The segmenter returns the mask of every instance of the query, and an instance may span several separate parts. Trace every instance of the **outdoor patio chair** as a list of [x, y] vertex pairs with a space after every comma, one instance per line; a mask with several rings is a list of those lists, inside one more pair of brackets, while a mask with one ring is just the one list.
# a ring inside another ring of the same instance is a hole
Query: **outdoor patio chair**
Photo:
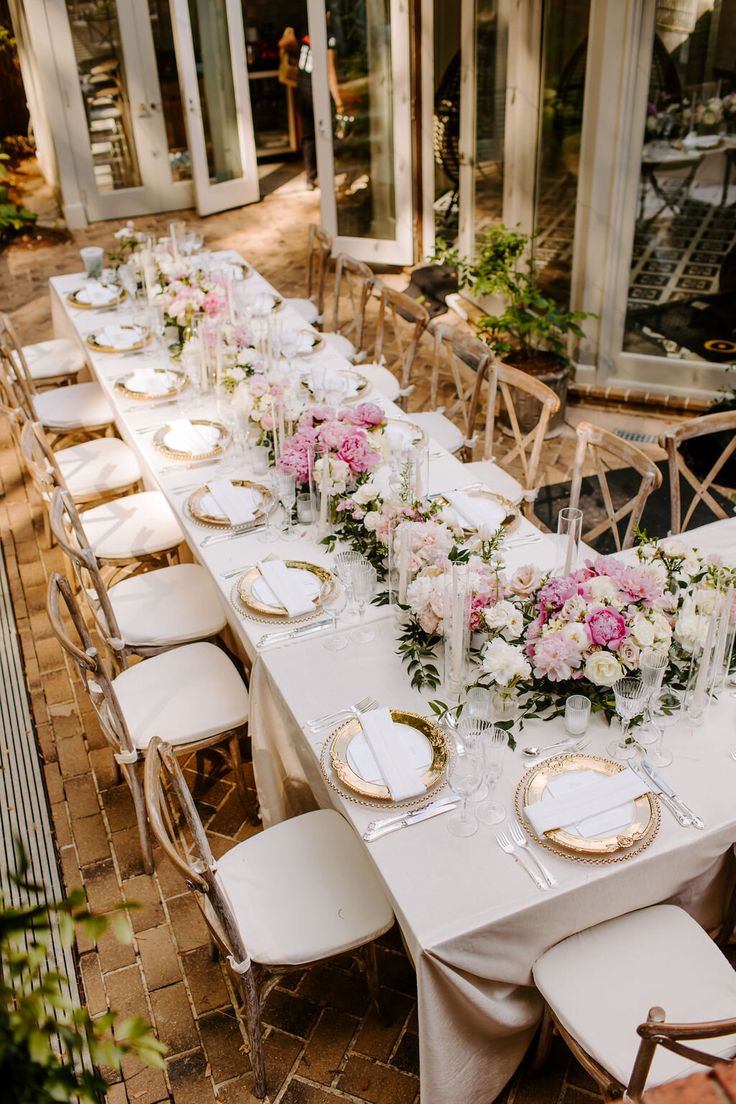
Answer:
[[[686, 531], [696, 509], [701, 502], [707, 506], [717, 518], [724, 519], [733, 515], [733, 508], [729, 514], [709, 491], [716, 485], [716, 480], [736, 450], [736, 409], [697, 417], [665, 431], [659, 438], [660, 445], [667, 452], [669, 471], [671, 511], [671, 535]], [[707, 463], [713, 462], [705, 477], [699, 478], [685, 460], [681, 447], [684, 442], [690, 442], [716, 433], [724, 436], [711, 441]], [[692, 499], [683, 515], [681, 495], [681, 476], [694, 491]], [[735, 466], [732, 460], [731, 469]]]
[[[381, 1012], [374, 940], [393, 926], [394, 916], [372, 863], [351, 827], [335, 810], [322, 809], [289, 819], [235, 845], [216, 861], [174, 750], [157, 738], [149, 746], [145, 769], [145, 800], [152, 831], [167, 855], [196, 896], [216, 948], [224, 954], [242, 994], [255, 1083], [253, 1092], [260, 1099], [267, 1093], [261, 1015], [269, 994], [285, 975], [343, 954], [351, 954], [365, 974], [372, 998]], [[171, 823], [182, 825], [188, 838], [169, 829]], [[173, 815], [167, 815], [164, 788], [173, 806]]]
[[23, 360], [19, 365], [13, 356], [13, 350], [9, 345], [0, 343], [0, 377], [6, 392], [14, 383], [15, 392], [27, 418], [32, 421], [39, 421], [50, 436], [54, 446], [75, 444], [79, 441], [106, 434], [111, 431], [114, 421], [114, 412], [98, 383], [77, 383], [39, 392]]
[[[430, 410], [412, 413], [412, 420], [421, 426], [436, 441], [451, 453], [461, 452], [470, 460], [476, 438], [473, 422], [477, 404], [474, 400], [490, 357], [490, 352], [485, 346], [474, 370], [469, 365], [469, 357], [462, 355], [463, 336], [457, 332], [457, 328], [435, 323], [433, 327], [433, 355], [430, 382]], [[440, 381], [443, 376], [451, 383], [454, 394], [450, 407], [438, 406]], [[452, 419], [459, 420], [460, 426]]]
[[366, 358], [365, 333], [366, 310], [374, 283], [374, 276], [369, 266], [341, 252], [336, 258], [333, 303], [329, 331], [323, 331], [323, 338], [328, 347], [357, 364]]
[[381, 286], [379, 300], [374, 353], [374, 361], [391, 371], [399, 381], [401, 399], [405, 398], [409, 391], [412, 371], [420, 340], [429, 323], [429, 314], [424, 307], [408, 295], [386, 286]]
[[[582, 482], [586, 465], [592, 462], [601, 493], [605, 516], [581, 534], [583, 542], [589, 544], [607, 532], [612, 534], [617, 552], [632, 547], [645, 504], [650, 494], [662, 485], [662, 474], [654, 462], [642, 451], [609, 431], [582, 421], [577, 427], [577, 444], [571, 486], [569, 507], [579, 508]], [[638, 492], [620, 506], [615, 505], [607, 477], [608, 473], [621, 468], [631, 468], [641, 476]], [[619, 526], [627, 517], [628, 521], [622, 540]]]
[[[612, 919], [567, 938], [543, 954], [533, 966], [533, 980], [547, 1003], [535, 1063], [540, 1066], [548, 1051], [554, 1026], [587, 1072], [597, 1082], [606, 1100], [619, 1100], [626, 1091], [626, 1099], [639, 1104], [645, 1089], [691, 1074], [699, 1065], [712, 1066], [729, 1059], [736, 1053], [736, 974], [724, 955], [697, 922], [683, 910], [672, 905], [657, 905]], [[693, 1040], [707, 1040], [700, 1050], [688, 1045]], [[640, 1022], [644, 1009], [649, 1009], [646, 1022]]]
[[77, 382], [77, 377], [87, 366], [86, 357], [76, 342], [70, 339], [59, 338], [26, 345], [22, 345], [10, 317], [0, 311], [0, 345], [8, 345], [17, 371], [22, 371], [25, 377], [32, 380], [37, 390], [61, 384]]
[[87, 540], [82, 521], [67, 490], [55, 488], [50, 505], [50, 525], [53, 536], [70, 563], [75, 579], [91, 610], [98, 630], [118, 670], [126, 670], [130, 656], [150, 657], [174, 647], [218, 636], [226, 627], [225, 612], [216, 587], [205, 568], [198, 564], [176, 564], [129, 576], [109, 586], [105, 582], [98, 561]]
[[[481, 401], [485, 392], [486, 418], [483, 437], [483, 460], [465, 465], [468, 474], [521, 507], [523, 514], [538, 525], [542, 524], [535, 514], [535, 503], [539, 488], [539, 470], [544, 439], [552, 417], [559, 409], [560, 401], [558, 395], [540, 380], [491, 356], [478, 376], [477, 385], [471, 401], [470, 428], [473, 433], [480, 414]], [[503, 432], [497, 435], [495, 430], [500, 422]]]
[[306, 279], [306, 298], [288, 298], [284, 301], [301, 315], [304, 321], [309, 325], [319, 324], [324, 320], [325, 306], [325, 290], [328, 267], [333, 245], [331, 236], [319, 226], [311, 224], [309, 228]]
[[[239, 739], [247, 730], [249, 695], [234, 664], [220, 648], [207, 642], [191, 643], [143, 660], [110, 678], [93, 641], [67, 578], [55, 571], [48, 580], [47, 609], [53, 632], [64, 650], [77, 666], [101, 728], [132, 795], [146, 873], [153, 872], [153, 857], [143, 792], [142, 763], [154, 738], [172, 748], [175, 755], [187, 755], [219, 745], [226, 749], [246, 815], [255, 818], [245, 785]], [[61, 609], [65, 608], [73, 625], [73, 636], [69, 634]]]

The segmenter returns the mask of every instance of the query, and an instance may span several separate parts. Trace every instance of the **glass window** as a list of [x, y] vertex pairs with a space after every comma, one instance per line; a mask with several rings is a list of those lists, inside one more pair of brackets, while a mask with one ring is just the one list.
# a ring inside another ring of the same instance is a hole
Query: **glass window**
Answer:
[[149, 13], [166, 133], [171, 176], [173, 181], [190, 180], [192, 175], [182, 104], [168, 0], [148, 0]]
[[214, 184], [238, 178], [243, 176], [229, 37], [229, 32], [225, 0], [189, 0], [190, 17], [210, 181]]
[[456, 237], [458, 228], [460, 173], [459, 149], [460, 137], [460, 22], [461, 8], [457, 0], [434, 0], [434, 82], [435, 92], [432, 136], [435, 167], [434, 209], [436, 234], [450, 242]]
[[503, 216], [504, 156], [506, 81], [506, 37], [500, 32], [497, 0], [476, 0], [476, 56], [475, 63], [476, 85], [475, 194], [475, 216], [474, 227], [476, 239], [489, 224], [500, 221]]

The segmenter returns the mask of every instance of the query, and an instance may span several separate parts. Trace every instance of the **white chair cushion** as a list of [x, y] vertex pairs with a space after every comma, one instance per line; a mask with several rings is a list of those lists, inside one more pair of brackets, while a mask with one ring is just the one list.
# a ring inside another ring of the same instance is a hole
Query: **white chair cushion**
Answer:
[[359, 371], [375, 388], [391, 401], [396, 401], [400, 394], [400, 384], [391, 371], [381, 365], [370, 363], [360, 365]]
[[81, 500], [118, 490], [133, 484], [141, 478], [140, 464], [131, 448], [118, 438], [98, 438], [58, 451], [55, 456], [70, 493], [75, 500]]
[[147, 491], [119, 498], [81, 512], [82, 524], [89, 543], [95, 555], [101, 560], [124, 560], [157, 553], [174, 547], [183, 541], [184, 537], [176, 518], [162, 493], [157, 491]]
[[394, 916], [370, 859], [347, 822], [333, 810], [319, 810], [285, 821], [236, 845], [218, 861], [218, 875], [236, 916], [246, 949], [256, 963], [293, 965], [305, 964], [359, 947], [391, 928]]
[[319, 313], [317, 307], [311, 300], [299, 298], [287, 298], [285, 301], [287, 305], [297, 312], [308, 325], [312, 325], [319, 319]]
[[[53, 339], [24, 346], [22, 350], [32, 378], [37, 381], [78, 374], [87, 365], [84, 353], [74, 341], [67, 339]], [[18, 364], [17, 353], [15, 359]]]
[[323, 332], [322, 337], [326, 345], [330, 350], [335, 352], [349, 360], [352, 360], [356, 353], [356, 347], [349, 339], [338, 333], [332, 332]]
[[488, 460], [463, 464], [463, 469], [471, 481], [483, 483], [493, 491], [509, 499], [515, 506], [523, 500], [525, 492], [523, 486], [512, 476], [501, 468], [493, 461]]
[[411, 419], [423, 428], [433, 440], [449, 452], [453, 453], [464, 447], [465, 439], [461, 430], [449, 419], [443, 414], [437, 411], [411, 413]]
[[174, 746], [206, 739], [245, 724], [248, 718], [248, 692], [232, 662], [221, 649], [210, 643], [200, 642], [185, 645], [144, 660], [125, 670], [113, 680], [113, 685], [134, 746], [144, 750], [155, 735]]
[[34, 396], [33, 403], [37, 419], [45, 426], [69, 430], [88, 427], [105, 426], [113, 421], [114, 413], [99, 384], [90, 382], [57, 388]]
[[[571, 936], [544, 954], [533, 967], [534, 981], [563, 1026], [579, 1044], [622, 1084], [627, 1085], [640, 1041], [636, 1029], [654, 1005], [662, 1007], [669, 1022], [692, 1023], [736, 1016], [736, 973], [706, 933], [684, 910], [670, 905], [659, 905], [618, 917]], [[684, 1075], [696, 1068], [687, 1060], [658, 1047], [648, 1083], [652, 1086]], [[736, 1053], [736, 1035], [724, 1038], [693, 1042], [694, 1046], [725, 1057]]]
[[124, 643], [131, 645], [157, 646], [203, 640], [220, 632], [226, 624], [226, 618], [217, 588], [203, 567], [195, 564], [178, 564], [126, 578], [109, 589], [108, 593]]

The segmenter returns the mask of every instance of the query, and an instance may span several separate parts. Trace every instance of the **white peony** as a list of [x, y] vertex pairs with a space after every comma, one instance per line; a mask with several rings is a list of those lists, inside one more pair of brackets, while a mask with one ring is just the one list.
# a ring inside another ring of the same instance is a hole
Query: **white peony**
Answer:
[[589, 655], [585, 664], [585, 676], [596, 685], [603, 686], [612, 686], [624, 673], [622, 665], [613, 654], [605, 650], [600, 650]]
[[591, 597], [600, 602], [608, 602], [612, 605], [619, 607], [621, 606], [620, 592], [618, 587], [614, 580], [607, 576], [595, 576], [587, 581], [586, 588]]
[[502, 600], [483, 610], [483, 619], [487, 628], [492, 632], [500, 631], [508, 626], [515, 612], [513, 605], [506, 600]]
[[484, 672], [490, 675], [494, 682], [502, 686], [508, 686], [515, 678], [523, 679], [531, 677], [531, 667], [520, 648], [506, 642], [501, 637], [497, 637], [486, 645], [483, 651], [481, 665]]
[[568, 622], [562, 626], [561, 631], [564, 637], [570, 640], [583, 650], [590, 646], [591, 641], [589, 633], [585, 624], [581, 622]]

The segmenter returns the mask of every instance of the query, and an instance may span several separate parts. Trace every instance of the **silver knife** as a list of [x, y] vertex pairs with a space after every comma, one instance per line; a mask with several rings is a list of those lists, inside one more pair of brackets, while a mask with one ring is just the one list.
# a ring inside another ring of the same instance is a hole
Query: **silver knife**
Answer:
[[220, 534], [214, 534], [206, 536], [199, 542], [202, 547], [204, 547], [230, 540], [259, 531], [265, 528], [265, 523], [245, 529], [239, 529]]
[[452, 802], [439, 805], [435, 804], [428, 807], [405, 814], [400, 820], [365, 831], [362, 838], [367, 842], [371, 842], [383, 836], [411, 825], [443, 814], [456, 808], [458, 802]]
[[[369, 822], [367, 826], [368, 831], [380, 828], [382, 829], [390, 824], [401, 821], [407, 814], [403, 811], [398, 813], [374, 820]], [[449, 795], [426, 804], [413, 812], [422, 812], [430, 808], [438, 808], [450, 803], [456, 805], [458, 800], [455, 796]]]
[[271, 646], [275, 646], [292, 640], [298, 638], [322, 631], [322, 629], [333, 626], [331, 619], [311, 623], [308, 625], [293, 629], [289, 632], [266, 634], [259, 639], [256, 646], [258, 650], [264, 650]]
[[654, 789], [661, 802], [672, 814], [682, 827], [690, 827], [692, 823], [691, 818], [685, 814], [644, 770], [639, 761], [628, 760], [628, 765], [632, 772], [641, 780], [645, 782]]
[[689, 819], [693, 827], [700, 830], [704, 829], [705, 825], [702, 819], [689, 808], [677, 795], [665, 780], [661, 778], [647, 760], [643, 759], [641, 763], [643, 769], [652, 782], [673, 802], [678, 806]]

